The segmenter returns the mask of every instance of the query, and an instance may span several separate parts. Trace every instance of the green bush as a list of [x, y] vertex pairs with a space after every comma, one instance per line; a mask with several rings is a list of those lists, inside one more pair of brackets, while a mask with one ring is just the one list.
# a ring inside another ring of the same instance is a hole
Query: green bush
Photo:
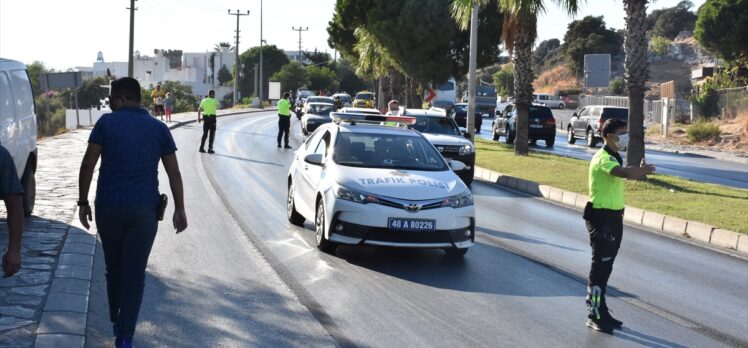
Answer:
[[720, 112], [718, 103], [719, 101], [719, 95], [717, 91], [713, 86], [709, 84], [705, 84], [702, 93], [694, 98], [693, 97], [694, 106], [701, 117], [709, 119], [719, 115]]
[[700, 141], [713, 139], [719, 136], [721, 132], [720, 129], [719, 124], [715, 122], [702, 119], [699, 119], [694, 123], [687, 130], [687, 137], [689, 141], [694, 142], [700, 142]]
[[649, 44], [649, 48], [652, 53], [658, 56], [665, 56], [668, 52], [668, 48], [672, 42], [672, 41], [664, 37], [660, 36], [653, 36], [650, 40]]
[[619, 96], [624, 94], [626, 90], [626, 85], [624, 80], [620, 78], [616, 78], [610, 82], [609, 90], [612, 93]]

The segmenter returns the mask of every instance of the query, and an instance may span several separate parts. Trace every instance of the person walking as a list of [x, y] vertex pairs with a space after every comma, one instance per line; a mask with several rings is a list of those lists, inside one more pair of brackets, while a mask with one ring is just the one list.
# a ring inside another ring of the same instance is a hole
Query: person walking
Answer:
[[157, 83], [156, 89], [152, 91], [151, 96], [153, 104], [154, 116], [159, 116], [163, 122], [164, 108], [164, 100], [165, 94], [161, 89], [161, 85]]
[[201, 113], [204, 119], [203, 128], [203, 133], [200, 145], [199, 152], [205, 153], [204, 147], [206, 139], [209, 134], [208, 153], [213, 154], [214, 152], [213, 147], [217, 123], [217, 116], [218, 102], [215, 98], [215, 90], [210, 90], [207, 97], [202, 100], [198, 109], [197, 119], [198, 123], [202, 122]]
[[608, 119], [601, 128], [604, 145], [592, 158], [589, 168], [589, 201], [585, 207], [583, 216], [589, 234], [592, 253], [591, 265], [589, 275], [586, 301], [588, 312], [587, 326], [593, 329], [608, 333], [622, 326], [622, 322], [611, 315], [605, 299], [607, 283], [612, 271], [613, 265], [620, 247], [623, 232], [624, 192], [623, 178], [630, 179], [638, 179], [655, 172], [655, 167], [642, 162], [639, 167], [623, 167], [623, 160], [618, 151], [624, 151], [628, 144], [627, 123], [619, 119]]
[[278, 123], [279, 129], [277, 137], [277, 147], [280, 148], [281, 146], [281, 140], [285, 134], [284, 140], [285, 144], [284, 148], [291, 149], [291, 147], [289, 144], [290, 120], [290, 111], [291, 107], [290, 94], [291, 93], [285, 92], [282, 99], [278, 102]]
[[12, 156], [4, 146], [0, 145], [0, 195], [5, 203], [7, 214], [8, 240], [8, 246], [2, 258], [2, 269], [4, 277], [9, 277], [18, 272], [21, 266], [21, 253], [22, 235], [24, 227], [24, 213], [22, 199], [23, 191]]
[[167, 123], [171, 123], [171, 115], [175, 104], [175, 100], [173, 96], [170, 92], [166, 92], [166, 97], [164, 100], [164, 109]]
[[146, 267], [158, 227], [159, 211], [164, 203], [159, 196], [158, 163], [162, 162], [168, 177], [175, 205], [172, 221], [177, 234], [184, 231], [187, 225], [183, 194], [183, 185], [176, 155], [176, 146], [169, 130], [165, 124], [151, 117], [147, 111], [140, 107], [141, 98], [139, 82], [133, 78], [125, 77], [112, 82], [110, 100], [112, 112], [99, 119], [92, 130], [79, 173], [79, 220], [87, 230], [92, 219], [92, 211], [88, 201], [89, 190], [95, 167], [100, 156], [101, 162], [95, 199], [96, 223], [104, 252], [110, 319], [113, 324], [116, 347], [131, 347], [143, 295]]
[[401, 115], [401, 111], [399, 101], [394, 99], [389, 102], [388, 103], [388, 109], [385, 115], [390, 116], [399, 116]]

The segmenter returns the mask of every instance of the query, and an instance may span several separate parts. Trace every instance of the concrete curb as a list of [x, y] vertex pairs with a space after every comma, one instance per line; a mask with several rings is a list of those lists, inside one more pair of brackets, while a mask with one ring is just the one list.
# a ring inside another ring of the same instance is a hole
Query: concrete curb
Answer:
[[[722, 229], [696, 221], [690, 221], [632, 207], [625, 206], [624, 221], [631, 224], [641, 225], [650, 229], [675, 236], [693, 239], [716, 247], [728, 249], [748, 256], [748, 235], [738, 233], [733, 231]], [[476, 166], [475, 178], [512, 189], [532, 196], [541, 198], [579, 210], [583, 209], [588, 200], [587, 196], [549, 186], [510, 176], [484, 168]]]

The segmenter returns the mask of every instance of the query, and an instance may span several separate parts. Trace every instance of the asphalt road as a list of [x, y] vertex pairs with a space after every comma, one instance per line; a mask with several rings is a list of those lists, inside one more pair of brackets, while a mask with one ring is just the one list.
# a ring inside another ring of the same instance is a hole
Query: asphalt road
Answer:
[[[748, 345], [748, 261], [736, 257], [630, 227], [625, 229], [623, 246], [612, 277], [609, 303], [616, 316], [624, 321], [624, 329], [608, 336], [585, 328], [585, 282], [590, 256], [587, 237], [579, 212], [478, 182], [473, 185], [477, 206], [477, 243], [462, 260], [448, 260], [440, 250], [407, 250], [367, 247], [341, 247], [334, 256], [318, 252], [314, 246], [314, 233], [310, 221], [302, 229], [288, 224], [285, 212], [286, 176], [294, 151], [275, 148], [276, 116], [270, 113], [219, 118], [215, 155], [197, 154], [195, 142], [199, 135], [198, 124], [175, 129], [180, 165], [187, 184], [189, 230], [178, 236], [163, 222], [149, 265], [145, 298], [138, 333], [137, 346], [323, 346], [331, 344], [346, 346], [587, 346], [707, 347]], [[109, 329], [102, 318], [102, 275], [98, 271], [98, 290], [92, 292], [92, 311], [98, 311], [98, 327], [88, 332], [105, 332]], [[299, 125], [294, 118], [292, 146], [299, 147], [301, 140]], [[162, 190], [167, 191], [167, 180], [162, 177]]]
[[[657, 166], [658, 173], [672, 175], [696, 181], [718, 184], [726, 186], [748, 189], [748, 165], [694, 154], [684, 154], [652, 150], [646, 150], [645, 154], [648, 162]], [[535, 150], [586, 160], [591, 159], [595, 152], [600, 149], [601, 143], [595, 150], [586, 146], [584, 139], [578, 139], [576, 144], [572, 145], [567, 143], [565, 130], [558, 129], [554, 148], [546, 148], [543, 140], [539, 141], [537, 146], [530, 146]], [[563, 122], [565, 128], [574, 110], [553, 110], [554, 116], [559, 124]], [[491, 140], [492, 118], [484, 118], [479, 136], [484, 139]], [[502, 136], [499, 141], [506, 141]]]

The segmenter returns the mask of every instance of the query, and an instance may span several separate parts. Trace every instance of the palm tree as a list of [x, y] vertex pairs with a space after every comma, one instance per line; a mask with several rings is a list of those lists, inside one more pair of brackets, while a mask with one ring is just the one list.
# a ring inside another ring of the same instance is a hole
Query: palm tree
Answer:
[[354, 46], [354, 51], [358, 57], [355, 66], [355, 71], [357, 75], [368, 79], [377, 80], [380, 87], [381, 87], [377, 94], [379, 107], [380, 109], [385, 99], [383, 95], [383, 83], [388, 80], [390, 87], [389, 95], [395, 95], [393, 82], [402, 71], [402, 69], [396, 61], [390, 56], [388, 52], [374, 36], [362, 27], [358, 27], [354, 32], [357, 42]]
[[233, 49], [232, 45], [228, 42], [220, 42], [216, 44], [215, 43], [214, 50], [216, 52], [229, 52]]
[[643, 111], [645, 85], [649, 74], [647, 57], [648, 41], [646, 35], [646, 11], [648, 0], [623, 0], [626, 17], [625, 19], [626, 25], [624, 36], [625, 64], [625, 76], [628, 87], [629, 101], [629, 113], [628, 120], [630, 140], [626, 156], [626, 166], [638, 166], [644, 157], [644, 146]]
[[[545, 11], [544, 0], [453, 0], [452, 7], [453, 16], [463, 30], [469, 26], [470, 14], [473, 6], [477, 1], [480, 5], [484, 5], [491, 1], [498, 1], [500, 10], [504, 15], [504, 20], [502, 36], [505, 46], [513, 56], [515, 85], [515, 101], [517, 109], [517, 133], [515, 143], [515, 155], [528, 155], [528, 119], [529, 107], [532, 102], [533, 86], [532, 88], [533, 75], [531, 65], [531, 60], [532, 47], [537, 36], [537, 16]], [[553, 0], [571, 15], [577, 14], [579, 0]]]

